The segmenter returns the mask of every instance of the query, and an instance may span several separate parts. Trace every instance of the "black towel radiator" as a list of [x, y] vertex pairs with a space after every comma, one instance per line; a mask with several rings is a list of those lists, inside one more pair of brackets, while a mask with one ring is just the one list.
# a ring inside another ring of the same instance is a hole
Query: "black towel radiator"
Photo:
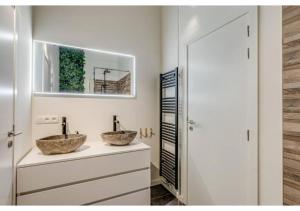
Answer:
[[[173, 185], [176, 190], [178, 189], [178, 68], [174, 68], [176, 69], [160, 75], [160, 176], [164, 178], [169, 184]], [[172, 123], [164, 121], [164, 115], [169, 115], [173, 115], [173, 119]], [[174, 150], [172, 151], [164, 149], [164, 143], [168, 143], [172, 146], [174, 146]], [[166, 89], [174, 89], [174, 96], [166, 96]]]

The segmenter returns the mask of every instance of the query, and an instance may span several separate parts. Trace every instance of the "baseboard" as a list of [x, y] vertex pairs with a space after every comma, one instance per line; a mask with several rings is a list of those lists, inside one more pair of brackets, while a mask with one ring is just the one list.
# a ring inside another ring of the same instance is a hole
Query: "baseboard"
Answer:
[[183, 202], [183, 196], [179, 194], [179, 192], [173, 188], [175, 187], [173, 186], [172, 186], [163, 179], [161, 181], [161, 185], [163, 186], [178, 199], [182, 204], [182, 205], [186, 204]]
[[151, 186], [153, 186], [161, 184], [161, 179], [160, 178], [156, 178], [156, 179], [151, 180]]

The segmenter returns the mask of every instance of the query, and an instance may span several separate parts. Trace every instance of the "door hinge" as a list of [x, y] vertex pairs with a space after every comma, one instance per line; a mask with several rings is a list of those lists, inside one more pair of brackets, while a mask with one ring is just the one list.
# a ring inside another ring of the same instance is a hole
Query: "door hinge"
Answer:
[[247, 25], [247, 36], [250, 37], [250, 27], [251, 26]]
[[247, 58], [250, 59], [250, 48], [247, 48]]
[[247, 141], [250, 141], [250, 130], [248, 128], [247, 133]]

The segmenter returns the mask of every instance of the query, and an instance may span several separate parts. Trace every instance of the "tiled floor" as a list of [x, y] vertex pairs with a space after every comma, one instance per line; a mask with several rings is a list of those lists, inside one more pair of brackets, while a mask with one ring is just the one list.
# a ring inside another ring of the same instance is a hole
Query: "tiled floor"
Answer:
[[182, 205], [170, 192], [161, 185], [151, 186], [151, 205]]

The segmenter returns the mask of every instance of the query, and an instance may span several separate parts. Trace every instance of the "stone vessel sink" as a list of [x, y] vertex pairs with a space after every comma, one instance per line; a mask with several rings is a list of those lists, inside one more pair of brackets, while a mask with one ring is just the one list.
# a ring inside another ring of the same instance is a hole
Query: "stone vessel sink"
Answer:
[[106, 132], [101, 134], [101, 136], [104, 142], [105, 142], [112, 145], [117, 145], [121, 146], [123, 145], [127, 145], [131, 142], [133, 141], [137, 134], [137, 132], [135, 131], [127, 131], [124, 130], [122, 131]]
[[70, 134], [66, 136], [64, 135], [56, 135], [47, 137], [37, 140], [36, 141], [37, 147], [41, 150], [43, 154], [47, 155], [56, 154], [62, 154], [69, 153], [74, 151], [82, 145], [86, 140], [86, 135], [80, 134]]

